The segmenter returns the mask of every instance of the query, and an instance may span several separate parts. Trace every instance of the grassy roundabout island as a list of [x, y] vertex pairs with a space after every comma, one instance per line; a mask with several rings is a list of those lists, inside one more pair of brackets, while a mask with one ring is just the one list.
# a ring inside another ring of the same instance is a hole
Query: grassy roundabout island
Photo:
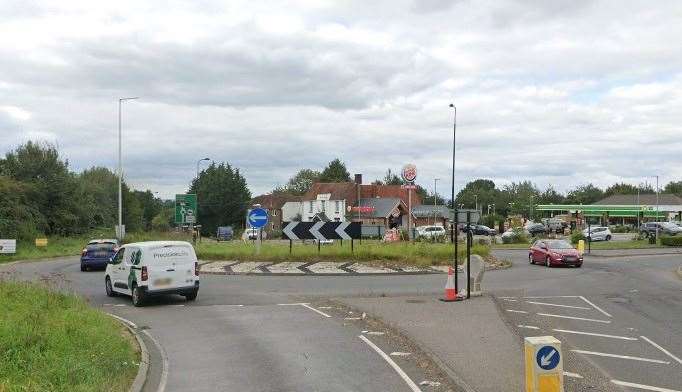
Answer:
[[0, 391], [127, 391], [138, 370], [140, 353], [135, 339], [123, 325], [105, 314], [89, 307], [83, 299], [75, 295], [59, 293], [39, 284], [0, 280]]

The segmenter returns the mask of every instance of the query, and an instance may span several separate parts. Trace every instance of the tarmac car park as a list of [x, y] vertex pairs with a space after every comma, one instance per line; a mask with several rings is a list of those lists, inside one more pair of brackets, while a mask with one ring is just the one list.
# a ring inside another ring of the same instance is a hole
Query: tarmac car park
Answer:
[[189, 243], [180, 241], [153, 241], [127, 244], [120, 248], [116, 254], [107, 265], [105, 275], [105, 286], [106, 294], [111, 297], [121, 294], [130, 295], [134, 306], [141, 306], [147, 297], [156, 295], [175, 294], [183, 295], [189, 301], [196, 300], [199, 288], [199, 278], [198, 263], [194, 249]]

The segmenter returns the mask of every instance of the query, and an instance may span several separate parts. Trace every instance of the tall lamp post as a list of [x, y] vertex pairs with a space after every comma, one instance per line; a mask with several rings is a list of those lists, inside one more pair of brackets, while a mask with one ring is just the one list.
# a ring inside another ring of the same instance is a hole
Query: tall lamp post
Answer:
[[453, 207], [453, 221], [451, 225], [451, 243], [454, 243], [454, 250], [455, 288], [455, 292], [458, 292], [458, 279], [457, 275], [458, 265], [458, 245], [457, 241], [458, 227], [458, 213], [457, 206], [455, 202], [455, 178], [456, 156], [456, 130], [457, 110], [455, 105], [451, 103], [449, 107], [453, 109], [453, 136], [452, 159], [451, 195], [451, 199]]
[[124, 235], [123, 231], [122, 216], [122, 120], [122, 103], [125, 101], [138, 99], [140, 97], [127, 97], [125, 98], [119, 98], [118, 113], [118, 172], [119, 176], [118, 181], [118, 229], [116, 232], [117, 238], [119, 241], [123, 240]]
[[[198, 211], [199, 207], [198, 192], [198, 187], [199, 171], [200, 163], [203, 161], [210, 161], [210, 158], [206, 157], [198, 160], [197, 163], [195, 190], [195, 194], [197, 194], [197, 213], [195, 217], [195, 226], [198, 222]], [[201, 242], [201, 238], [199, 234], [199, 239]]]

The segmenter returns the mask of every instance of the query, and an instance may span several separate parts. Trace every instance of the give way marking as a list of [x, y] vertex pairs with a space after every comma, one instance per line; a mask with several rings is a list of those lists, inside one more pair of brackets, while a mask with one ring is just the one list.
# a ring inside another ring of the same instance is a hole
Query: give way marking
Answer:
[[366, 337], [362, 335], [357, 336], [362, 340], [368, 345], [384, 359], [400, 376], [410, 388], [414, 392], [422, 392], [421, 390], [410, 378], [392, 359], [377, 346]]

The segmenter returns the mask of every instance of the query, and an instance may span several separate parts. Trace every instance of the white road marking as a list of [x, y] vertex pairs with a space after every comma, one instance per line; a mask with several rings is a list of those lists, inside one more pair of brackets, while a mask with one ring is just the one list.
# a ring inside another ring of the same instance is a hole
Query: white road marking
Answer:
[[344, 318], [344, 320], [360, 320], [363, 318], [359, 317], [348, 317]]
[[128, 305], [124, 304], [116, 304], [112, 306], [119, 307], [125, 307]]
[[512, 299], [516, 297], [512, 297], [504, 296], [503, 297], [499, 297], [499, 298], [504, 299]]
[[525, 301], [530, 304], [549, 306], [560, 307], [564, 308], [581, 309], [588, 310], [591, 308], [585, 307], [568, 305], [539, 302], [533, 301]]
[[570, 350], [570, 351], [583, 354], [599, 356], [616, 358], [634, 360], [638, 361], [655, 363], [664, 364], [670, 364], [670, 362], [653, 359], [638, 357], [621, 355], [606, 353], [597, 352], [581, 350]]
[[608, 324], [612, 322], [607, 320], [602, 320], [586, 318], [577, 317], [560, 315], [541, 313], [537, 313], [537, 315], [545, 316], [548, 317], [552, 317], [570, 319], [578, 320], [595, 322]]
[[380, 336], [385, 334], [384, 332], [376, 331], [370, 331], [366, 332], [367, 335], [371, 335]]
[[682, 391], [665, 388], [658, 387], [646, 385], [627, 382], [623, 381], [615, 380], [611, 380], [611, 384], [612, 383], [616, 385], [628, 387], [645, 390], [659, 392], [682, 392]]
[[505, 310], [508, 312], [519, 313], [525, 314], [529, 313], [526, 311], [516, 310], [510, 309]]
[[553, 329], [553, 331], [572, 334], [587, 335], [592, 336], [609, 338], [625, 340], [635, 341], [639, 340], [637, 338], [621, 336], [604, 334], [594, 333], [588, 332], [576, 331], [560, 329]]
[[281, 304], [276, 304], [279, 306], [300, 306], [308, 303], [279, 303]]
[[579, 298], [580, 298], [588, 304], [590, 305], [598, 311], [610, 318], [612, 318], [612, 315], [608, 313], [590, 301], [588, 300], [583, 296], [579, 296]]
[[527, 296], [522, 298], [529, 299], [534, 299], [553, 298], [578, 298], [581, 296], [567, 295], [559, 295], [555, 296]]
[[504, 298], [503, 299], [504, 301], [513, 302], [517, 302], [517, 300], [516, 299]]
[[142, 330], [142, 334], [143, 333], [154, 343], [161, 356], [162, 360], [162, 370], [157, 392], [164, 392], [166, 387], [168, 375], [169, 363], [168, 357], [165, 350], [155, 338], [146, 330]]
[[582, 378], [584, 377], [579, 374], [566, 371], [563, 372], [564, 376], [565, 376], [573, 378], [584, 379]]
[[645, 336], [640, 336], [642, 339], [646, 341], [677, 362], [682, 365], [682, 360], [665, 349]]
[[524, 325], [517, 325], [517, 327], [522, 328], [528, 329], [539, 330], [540, 328], [536, 326]]
[[442, 383], [435, 381], [425, 380], [419, 383], [420, 386], [439, 387], [441, 384]]
[[367, 338], [362, 335], [357, 336], [368, 345], [384, 359], [400, 376], [410, 388], [414, 392], [422, 392], [421, 390], [409, 377], [394, 361], [377, 346]]
[[332, 309], [332, 306], [319, 306], [321, 307], [317, 307], [320, 309]]
[[389, 355], [393, 356], [397, 356], [402, 357], [411, 355], [411, 353], [407, 352], [393, 352]]
[[301, 303], [300, 305], [313, 311], [325, 317], [329, 318], [333, 317], [332, 316], [317, 309], [305, 303]]

